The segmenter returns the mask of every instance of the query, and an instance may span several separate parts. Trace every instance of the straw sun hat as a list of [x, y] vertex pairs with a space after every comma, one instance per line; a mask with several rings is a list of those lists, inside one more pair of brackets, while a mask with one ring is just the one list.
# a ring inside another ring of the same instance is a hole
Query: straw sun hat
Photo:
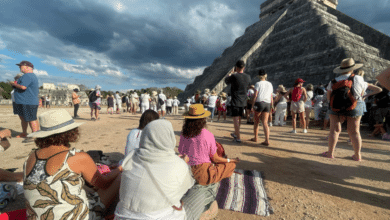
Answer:
[[335, 73], [343, 73], [358, 69], [362, 67], [364, 65], [362, 64], [356, 64], [353, 58], [347, 58], [343, 60], [342, 61], [339, 67], [336, 68], [332, 71]]
[[205, 110], [202, 104], [192, 104], [194, 105], [190, 105], [188, 113], [185, 116], [184, 114], [184, 118], [193, 119], [199, 119], [209, 117], [211, 114], [211, 112]]
[[44, 138], [52, 135], [62, 133], [73, 129], [83, 124], [84, 123], [75, 123], [75, 122], [71, 116], [66, 110], [62, 109], [60, 110], [53, 110], [43, 113], [39, 116], [40, 127], [40, 131], [35, 132], [28, 135], [28, 137]]
[[281, 92], [285, 92], [283, 93], [287, 92], [284, 86], [283, 85], [279, 85], [277, 89], [277, 91]]

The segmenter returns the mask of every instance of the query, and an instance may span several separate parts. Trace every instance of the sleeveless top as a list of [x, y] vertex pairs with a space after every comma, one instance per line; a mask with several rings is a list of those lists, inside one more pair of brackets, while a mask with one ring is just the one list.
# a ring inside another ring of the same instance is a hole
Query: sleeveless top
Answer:
[[[96, 197], [97, 193], [87, 196], [86, 192], [83, 188], [85, 182], [81, 175], [76, 173], [70, 169], [67, 161], [70, 156], [74, 156], [76, 152], [81, 152], [73, 148], [68, 153], [61, 168], [54, 174], [50, 176], [46, 170], [46, 164], [48, 159], [62, 152], [60, 152], [46, 159], [39, 159], [36, 154], [36, 150], [34, 151], [36, 159], [36, 162], [32, 170], [28, 176], [26, 176], [26, 169], [27, 159], [24, 165], [24, 194], [26, 199], [27, 219], [49, 219], [53, 220], [68, 219], [82, 220], [87, 219], [101, 219], [100, 215], [104, 211], [104, 206], [98, 198], [95, 203], [96, 198], [89, 198], [95, 196]], [[94, 206], [92, 211], [92, 206]]]
[[291, 97], [292, 101], [297, 102], [301, 100], [302, 95], [303, 91], [301, 87], [294, 87], [293, 91], [292, 92]]

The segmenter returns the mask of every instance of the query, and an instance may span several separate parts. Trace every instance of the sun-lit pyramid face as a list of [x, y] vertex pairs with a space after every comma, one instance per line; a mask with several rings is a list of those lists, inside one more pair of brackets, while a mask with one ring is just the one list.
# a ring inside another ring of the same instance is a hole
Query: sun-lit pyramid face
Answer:
[[[302, 0], [266, 0], [260, 7], [261, 11], [260, 18], [262, 19], [271, 15], [280, 10], [286, 9], [285, 8], [289, 5], [295, 3], [293, 2], [304, 1]], [[336, 9], [336, 8], [338, 4], [338, 0], [306, 0], [309, 1], [316, 1], [322, 4], [332, 8]]]

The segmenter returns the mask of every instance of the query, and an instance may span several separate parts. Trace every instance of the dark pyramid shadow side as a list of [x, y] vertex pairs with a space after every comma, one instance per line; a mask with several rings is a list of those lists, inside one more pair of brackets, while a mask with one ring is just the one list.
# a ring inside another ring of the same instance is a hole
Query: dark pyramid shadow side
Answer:
[[247, 28], [242, 36], [236, 39], [233, 45], [224, 51], [221, 56], [217, 57], [211, 65], [205, 69], [202, 75], [197, 76], [192, 84], [187, 85], [185, 91], [178, 95], [179, 100], [184, 102], [187, 97], [190, 97], [198, 90], [204, 91], [205, 88], [214, 89], [232, 69], [237, 60], [241, 59], [245, 56], [247, 57], [257, 49], [261, 45], [263, 40], [272, 32], [273, 28], [287, 12], [287, 9], [279, 11], [272, 16], [255, 23]]

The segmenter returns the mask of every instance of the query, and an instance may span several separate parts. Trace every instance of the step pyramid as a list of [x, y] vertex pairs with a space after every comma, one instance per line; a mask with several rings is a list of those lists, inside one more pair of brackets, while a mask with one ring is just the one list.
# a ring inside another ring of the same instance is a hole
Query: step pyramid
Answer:
[[367, 81], [374, 80], [378, 73], [390, 66], [390, 37], [336, 10], [337, 0], [268, 0], [261, 5], [260, 21], [248, 27], [243, 35], [235, 40], [234, 44], [223, 52], [221, 56], [217, 57], [212, 64], [204, 70], [203, 74], [196, 77], [193, 83], [188, 85], [183, 93], [179, 94], [179, 99], [183, 100], [191, 96], [198, 90], [204, 91], [205, 88], [214, 89], [218, 92], [225, 90], [230, 91], [224, 82], [224, 78], [233, 71], [234, 63], [240, 59], [246, 61], [247, 65], [245, 72], [251, 75], [253, 84], [258, 81], [257, 75], [258, 69], [265, 69], [268, 74], [268, 79], [275, 87], [280, 84], [290, 88], [296, 78], [302, 78], [311, 84], [327, 83], [336, 76], [333, 71], [344, 58], [351, 57], [356, 61], [364, 63], [365, 77]]

